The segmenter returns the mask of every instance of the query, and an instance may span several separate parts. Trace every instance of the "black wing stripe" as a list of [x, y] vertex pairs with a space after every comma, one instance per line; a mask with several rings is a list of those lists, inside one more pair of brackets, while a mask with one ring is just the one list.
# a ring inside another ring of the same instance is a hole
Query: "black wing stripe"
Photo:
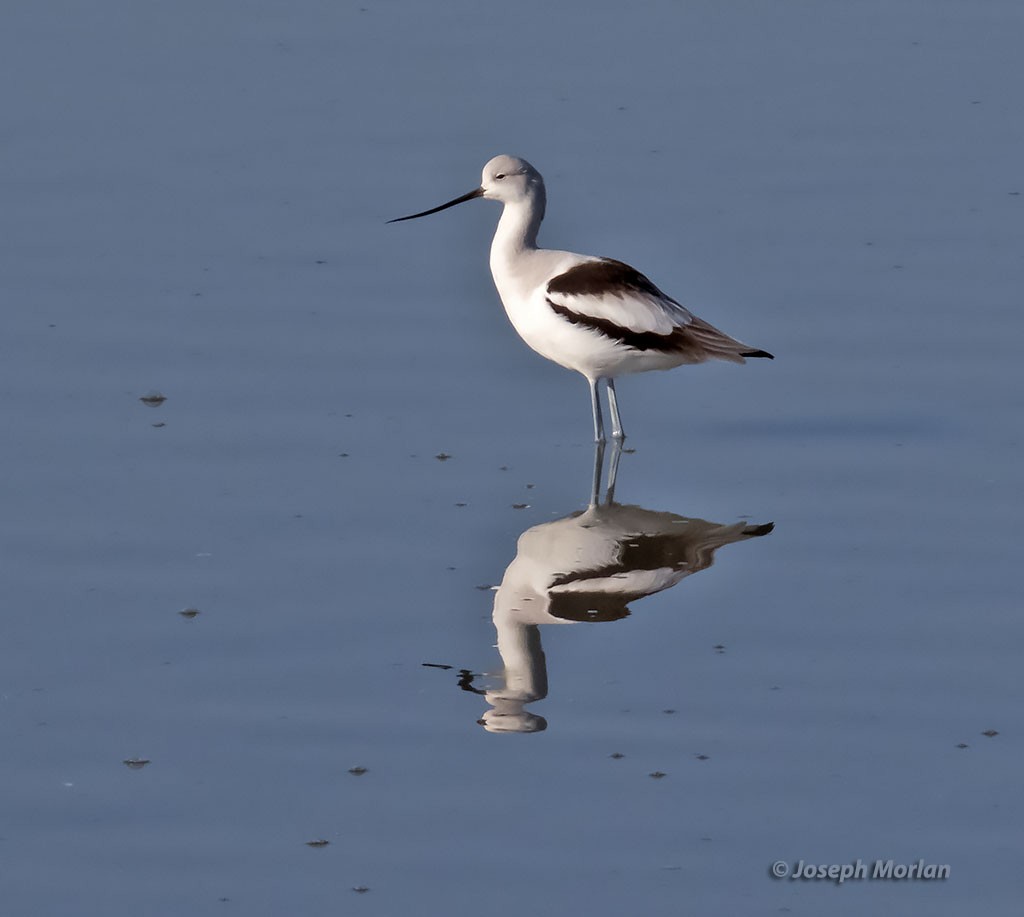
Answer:
[[613, 295], [622, 297], [639, 293], [656, 298], [670, 299], [646, 277], [627, 264], [613, 259], [602, 259], [598, 261], [587, 262], [577, 265], [550, 280], [547, 289], [549, 293], [580, 296], [597, 295]]
[[679, 349], [686, 344], [685, 328], [677, 328], [665, 335], [652, 332], [637, 332], [619, 325], [609, 320], [578, 313], [547, 298], [549, 305], [555, 313], [561, 316], [574, 325], [579, 325], [595, 331], [610, 339], [637, 350], [671, 352]]

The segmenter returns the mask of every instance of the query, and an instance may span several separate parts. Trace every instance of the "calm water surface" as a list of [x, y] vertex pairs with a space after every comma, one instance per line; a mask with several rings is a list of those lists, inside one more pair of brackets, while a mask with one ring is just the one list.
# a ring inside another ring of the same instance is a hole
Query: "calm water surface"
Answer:
[[[1021, 751], [1021, 371], [1024, 193], [1018, 5], [1012, 3], [656, 4], [627, 13], [617, 6], [339, 5], [107, 3], [14, 6], [1, 38], [5, 97], [2, 286], [3, 637], [0, 644], [2, 910], [7, 914], [428, 914], [1012, 913], [1020, 899]], [[421, 222], [385, 227], [383, 221], [467, 191], [495, 152], [524, 154], [546, 175], [550, 198], [542, 243], [625, 258], [712, 323], [778, 355], [773, 364], [712, 365], [626, 380], [619, 387], [629, 438], [612, 503], [587, 510], [593, 460], [585, 383], [529, 353], [507, 326], [485, 265], [497, 208], [482, 202]], [[771, 863], [845, 864], [860, 859], [950, 865], [946, 881], [772, 880]]]

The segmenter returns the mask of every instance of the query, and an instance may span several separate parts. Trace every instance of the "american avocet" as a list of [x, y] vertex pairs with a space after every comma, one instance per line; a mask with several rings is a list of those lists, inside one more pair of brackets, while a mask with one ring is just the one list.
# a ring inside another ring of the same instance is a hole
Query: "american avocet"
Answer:
[[545, 212], [546, 197], [543, 179], [536, 169], [523, 159], [501, 154], [485, 164], [479, 188], [432, 209], [389, 221], [398, 222], [430, 215], [475, 198], [498, 200], [505, 205], [489, 252], [492, 275], [508, 317], [521, 338], [536, 352], [564, 367], [581, 373], [589, 382], [596, 442], [605, 441], [598, 385], [603, 379], [606, 383], [614, 439], [625, 438], [613, 380], [622, 375], [720, 359], [743, 364], [747, 357], [773, 358], [772, 354], [739, 342], [691, 313], [632, 267], [617, 260], [537, 248], [537, 234]]
[[722, 524], [616, 503], [610, 493], [606, 500], [565, 517], [532, 527], [519, 536], [516, 556], [507, 568], [493, 598], [493, 621], [497, 635], [496, 647], [504, 663], [502, 677], [485, 689], [472, 687], [473, 675], [462, 677], [461, 687], [484, 695], [491, 708], [477, 721], [489, 732], [537, 732], [547, 727], [547, 721], [528, 706], [548, 696], [547, 664], [541, 640], [541, 625], [612, 622], [630, 616], [632, 603], [675, 586], [685, 578], [712, 566], [718, 548], [770, 534], [775, 525], [741, 522]]

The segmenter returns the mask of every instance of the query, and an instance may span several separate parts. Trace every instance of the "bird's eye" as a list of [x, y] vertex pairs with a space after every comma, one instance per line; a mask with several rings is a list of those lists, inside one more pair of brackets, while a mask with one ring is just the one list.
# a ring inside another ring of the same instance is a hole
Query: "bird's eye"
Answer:
[[496, 180], [501, 180], [505, 178], [507, 176], [503, 173], [500, 173], [494, 176]]

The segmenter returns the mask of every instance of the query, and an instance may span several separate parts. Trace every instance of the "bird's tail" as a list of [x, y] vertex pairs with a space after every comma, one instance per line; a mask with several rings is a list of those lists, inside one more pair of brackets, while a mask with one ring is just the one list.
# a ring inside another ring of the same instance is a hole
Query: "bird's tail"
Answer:
[[774, 359], [773, 355], [766, 351], [753, 348], [733, 338], [712, 325], [693, 315], [690, 322], [678, 329], [677, 333], [682, 340], [681, 350], [690, 350], [697, 358], [693, 362], [701, 362], [707, 359], [719, 359], [737, 363], [744, 363], [746, 357]]

